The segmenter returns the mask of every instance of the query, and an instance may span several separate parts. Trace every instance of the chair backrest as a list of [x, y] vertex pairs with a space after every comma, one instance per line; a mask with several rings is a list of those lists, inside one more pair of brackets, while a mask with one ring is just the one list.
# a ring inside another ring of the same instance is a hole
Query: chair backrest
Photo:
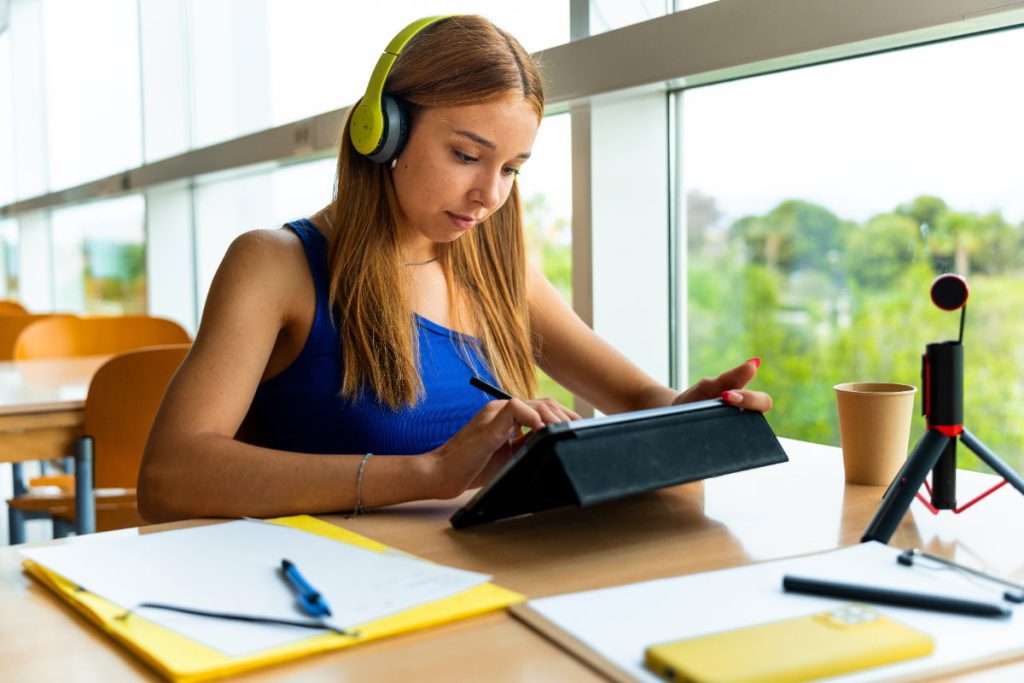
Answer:
[[94, 439], [94, 480], [96, 488], [135, 488], [141, 463], [142, 455], [151, 426], [169, 383], [190, 348], [189, 343], [147, 347], [119, 354], [107, 361], [96, 373], [90, 383], [85, 405], [84, 433]]
[[25, 328], [16, 340], [13, 358], [20, 360], [48, 358], [114, 354], [147, 346], [166, 344], [191, 343], [190, 335], [177, 323], [168, 319], [146, 316], [118, 316], [114, 317], [68, 317], [38, 321]]
[[0, 360], [13, 360], [16, 341], [23, 330], [30, 325], [38, 321], [56, 317], [74, 317], [66, 314], [57, 314], [44, 313], [40, 314], [30, 314], [0, 315]]
[[24, 315], [29, 312], [19, 302], [9, 299], [0, 300], [0, 315]]

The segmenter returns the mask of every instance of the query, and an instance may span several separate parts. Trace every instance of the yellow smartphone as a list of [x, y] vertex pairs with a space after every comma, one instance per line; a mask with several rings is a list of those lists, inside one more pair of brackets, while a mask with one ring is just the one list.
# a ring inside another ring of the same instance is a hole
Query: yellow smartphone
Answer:
[[890, 619], [868, 606], [851, 604], [826, 612], [655, 645], [645, 650], [645, 663], [648, 668], [668, 680], [683, 683], [794, 683], [832, 676], [927, 655], [934, 650], [934, 640], [925, 633]]

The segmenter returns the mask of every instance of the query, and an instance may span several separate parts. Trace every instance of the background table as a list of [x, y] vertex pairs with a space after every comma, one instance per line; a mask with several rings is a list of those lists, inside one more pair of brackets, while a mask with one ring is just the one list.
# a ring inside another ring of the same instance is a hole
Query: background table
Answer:
[[83, 420], [84, 403], [91, 378], [109, 356], [78, 357], [77, 358], [0, 362], [0, 462], [15, 462], [46, 459], [71, 455], [73, 439], [80, 434]]
[[[75, 438], [81, 434], [84, 417], [84, 404], [90, 380], [98, 369], [110, 356], [100, 356], [23, 361], [0, 361], [0, 463], [13, 463], [44, 460], [73, 455]], [[3, 498], [17, 493], [17, 486], [13, 486]]]
[[[566, 509], [455, 532], [446, 519], [466, 499], [412, 503], [375, 511], [352, 520], [330, 515], [324, 519], [426, 559], [493, 575], [496, 584], [536, 597], [733, 566], [829, 549], [858, 542], [883, 493], [883, 487], [845, 486], [838, 449], [784, 440], [791, 462], [668, 489], [586, 509]], [[245, 676], [239, 680], [339, 681], [404, 680], [429, 681], [596, 681], [600, 676], [507, 614], [501, 612], [312, 658]], [[112, 680], [156, 679], [146, 668], [22, 572], [16, 548], [0, 550], [0, 659], [10, 680]], [[1024, 497], [1007, 486], [959, 517], [946, 513], [934, 517], [916, 503], [891, 542], [898, 547], [914, 546], [998, 573], [1024, 578]], [[1024, 680], [1024, 661], [943, 679], [969, 681]], [[964, 472], [958, 484], [963, 498], [991, 483], [992, 477]], [[175, 527], [179, 524], [143, 528], [141, 534]], [[58, 542], [89, 543], [89, 537]], [[113, 534], [140, 533], [130, 529]]]

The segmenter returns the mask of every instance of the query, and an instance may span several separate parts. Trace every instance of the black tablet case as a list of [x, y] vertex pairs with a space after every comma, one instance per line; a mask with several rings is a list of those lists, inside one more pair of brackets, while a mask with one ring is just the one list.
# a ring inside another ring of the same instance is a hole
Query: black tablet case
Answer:
[[511, 461], [450, 520], [453, 527], [462, 528], [499, 519], [566, 506], [586, 506], [645, 491], [698, 480], [789, 460], [764, 417], [760, 412], [743, 411], [717, 400], [629, 414], [551, 425], [532, 435]]

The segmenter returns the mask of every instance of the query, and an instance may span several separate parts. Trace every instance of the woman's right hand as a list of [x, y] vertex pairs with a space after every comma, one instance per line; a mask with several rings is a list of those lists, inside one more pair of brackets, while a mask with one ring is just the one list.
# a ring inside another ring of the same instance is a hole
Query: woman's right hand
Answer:
[[516, 452], [526, 436], [521, 433], [523, 428], [537, 430], [548, 424], [580, 418], [577, 414], [549, 399], [524, 401], [519, 399], [490, 401], [458, 432], [447, 443], [425, 455], [432, 460], [432, 477], [435, 483], [436, 497], [444, 499], [454, 498], [466, 490], [486, 483]]

